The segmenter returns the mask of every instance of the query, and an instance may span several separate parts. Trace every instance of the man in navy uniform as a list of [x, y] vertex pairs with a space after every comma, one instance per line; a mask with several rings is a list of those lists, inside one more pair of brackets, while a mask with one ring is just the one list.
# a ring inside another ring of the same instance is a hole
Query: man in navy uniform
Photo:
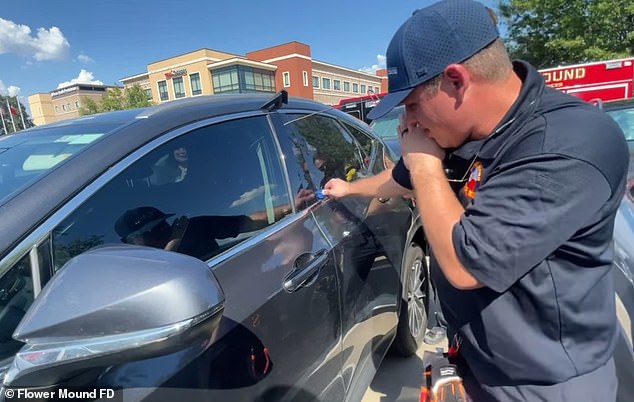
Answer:
[[481, 4], [470, 0], [446, 0], [416, 11], [396, 32], [386, 52], [389, 93], [370, 114], [375, 119], [401, 103], [406, 108], [399, 127], [403, 157], [391, 171], [350, 183], [335, 178], [326, 184], [324, 194], [333, 197], [356, 195], [391, 197], [413, 190], [433, 255], [432, 272], [448, 327], [449, 339], [458, 341], [465, 387], [472, 401], [615, 401], [617, 382], [612, 358], [617, 332], [614, 291], [610, 271], [613, 257], [612, 236], [615, 214], [625, 189], [628, 152], [622, 132], [609, 117], [591, 105], [547, 87], [536, 69], [524, 61], [511, 62], [497, 31], [494, 13]]

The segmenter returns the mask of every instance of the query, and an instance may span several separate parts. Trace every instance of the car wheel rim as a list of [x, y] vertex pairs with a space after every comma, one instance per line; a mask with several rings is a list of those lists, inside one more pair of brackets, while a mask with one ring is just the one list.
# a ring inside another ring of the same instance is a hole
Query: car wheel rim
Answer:
[[423, 289], [422, 260], [417, 259], [411, 264], [408, 280], [408, 289], [407, 293], [408, 299], [408, 314], [409, 328], [412, 336], [417, 339], [426, 325], [425, 298]]

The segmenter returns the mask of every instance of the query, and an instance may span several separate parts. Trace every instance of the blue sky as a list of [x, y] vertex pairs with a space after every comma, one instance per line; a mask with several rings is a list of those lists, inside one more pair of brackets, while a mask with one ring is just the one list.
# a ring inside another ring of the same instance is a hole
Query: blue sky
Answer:
[[[144, 72], [148, 63], [202, 48], [209, 48], [242, 55], [248, 52], [296, 40], [310, 45], [314, 59], [356, 69], [372, 69], [384, 63], [385, 50], [394, 32], [411, 14], [413, 10], [431, 4], [436, 0], [367, 0], [363, 1], [327, 0], [316, 2], [281, 0], [237, 0], [229, 1], [191, 0], [187, 2], [156, 0], [68, 0], [59, 1], [22, 0], [2, 2], [0, 6], [0, 94], [19, 95], [22, 103], [28, 107], [27, 97], [34, 93], [51, 91], [62, 85], [77, 82], [93, 82], [108, 85], [120, 85], [119, 79]], [[485, 5], [496, 4], [496, 0], [484, 0]]]

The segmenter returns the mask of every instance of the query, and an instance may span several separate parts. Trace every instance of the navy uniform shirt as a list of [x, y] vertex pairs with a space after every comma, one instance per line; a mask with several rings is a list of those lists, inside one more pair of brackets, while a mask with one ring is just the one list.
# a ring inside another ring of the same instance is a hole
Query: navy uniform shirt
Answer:
[[[613, 256], [612, 237], [615, 214], [625, 190], [628, 153], [623, 134], [611, 118], [590, 104], [545, 86], [540, 74], [526, 62], [514, 62], [514, 69], [523, 81], [520, 96], [492, 134], [482, 140], [468, 142], [451, 153], [446, 160], [452, 178], [467, 178], [455, 189], [466, 211], [452, 230], [453, 245], [459, 260], [485, 287], [473, 290], [458, 290], [448, 282], [436, 263], [432, 262], [432, 275], [450, 331], [456, 331], [463, 339], [461, 351], [478, 382], [489, 385], [555, 384], [597, 369], [612, 357], [616, 336], [615, 296], [610, 272]], [[393, 171], [393, 178], [404, 187], [412, 188], [409, 174], [401, 159]]]

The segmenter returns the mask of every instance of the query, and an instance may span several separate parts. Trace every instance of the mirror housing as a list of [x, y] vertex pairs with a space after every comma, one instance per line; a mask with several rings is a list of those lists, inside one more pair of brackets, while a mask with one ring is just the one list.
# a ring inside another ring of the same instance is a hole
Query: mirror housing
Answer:
[[4, 380], [5, 386], [47, 386], [80, 369], [157, 356], [184, 347], [195, 338], [202, 336], [210, 338], [221, 317], [225, 299], [224, 294], [212, 271], [204, 262], [189, 256], [148, 247], [119, 245], [100, 247], [74, 257], [53, 277], [33, 303], [14, 333], [14, 338], [26, 343], [17, 355]]

